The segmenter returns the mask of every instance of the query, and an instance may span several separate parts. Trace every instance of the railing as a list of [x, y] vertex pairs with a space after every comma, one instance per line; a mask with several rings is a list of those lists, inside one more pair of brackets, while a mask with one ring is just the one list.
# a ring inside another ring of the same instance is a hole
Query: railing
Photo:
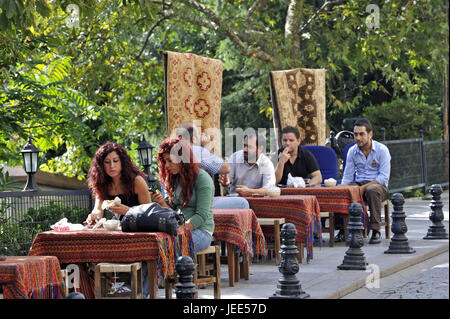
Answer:
[[0, 192], [0, 255], [27, 255], [33, 240], [37, 233], [49, 230], [51, 225], [65, 217], [72, 223], [80, 223], [85, 220], [87, 216], [93, 208], [93, 202], [90, 190], [73, 190], [71, 191], [32, 191], [10, 192]]
[[448, 166], [448, 140], [432, 141], [424, 142], [422, 138], [415, 139], [395, 140], [382, 142], [388, 147], [391, 155], [391, 172], [389, 182], [390, 193], [400, 192], [411, 189], [423, 188], [425, 190], [429, 189], [433, 184], [440, 184], [443, 186], [448, 186], [449, 177]]

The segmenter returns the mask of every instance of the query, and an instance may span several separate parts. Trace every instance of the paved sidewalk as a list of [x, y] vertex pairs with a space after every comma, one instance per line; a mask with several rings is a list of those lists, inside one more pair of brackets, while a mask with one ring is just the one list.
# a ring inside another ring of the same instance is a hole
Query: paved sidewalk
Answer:
[[[388, 249], [390, 241], [384, 238], [384, 229], [382, 233], [382, 243], [377, 245], [368, 245], [369, 238], [365, 238], [365, 244], [362, 249], [369, 264], [368, 270], [362, 271], [338, 270], [337, 266], [341, 264], [348, 247], [343, 243], [338, 243], [333, 247], [328, 247], [328, 234], [323, 234], [324, 244], [320, 247], [314, 247], [314, 259], [308, 263], [303, 262], [297, 275], [303, 290], [314, 299], [338, 299], [348, 295], [348, 298], [366, 298], [352, 293], [366, 287], [366, 280], [369, 276], [374, 277], [379, 270], [380, 288], [370, 288], [375, 294], [388, 288], [392, 278], [396, 273], [410, 269], [415, 265], [425, 262], [436, 256], [441, 256], [435, 265], [447, 263], [446, 278], [442, 279], [447, 282], [447, 294], [440, 296], [438, 290], [428, 291], [425, 298], [448, 298], [448, 258], [449, 240], [423, 240], [431, 223], [429, 219], [430, 207], [429, 209], [430, 200], [424, 200], [415, 198], [406, 200], [404, 207], [407, 217], [406, 221], [408, 228], [407, 236], [411, 247], [417, 251], [413, 254], [383, 254]], [[278, 280], [281, 276], [274, 261], [266, 261], [262, 263], [252, 264], [250, 268], [250, 280], [241, 279], [234, 287], [229, 287], [227, 265], [221, 265], [221, 299], [248, 299], [269, 298], [276, 290]], [[449, 232], [449, 194], [446, 190], [442, 195], [444, 206], [444, 223], [447, 233]], [[211, 299], [213, 295], [212, 286], [199, 290], [199, 298]], [[158, 296], [164, 299], [164, 290], [158, 290]], [[411, 294], [403, 298], [421, 298], [420, 294], [414, 297]], [[379, 295], [374, 298], [385, 298], [387, 295]], [[446, 271], [436, 270], [432, 273], [439, 271], [442, 276]], [[400, 298], [399, 295], [392, 294], [392, 298]], [[368, 286], [376, 287], [376, 281]], [[366, 296], [373, 299], [373, 294]], [[425, 276], [423, 280], [427, 281], [429, 278]], [[415, 273], [421, 272], [420, 267]]]

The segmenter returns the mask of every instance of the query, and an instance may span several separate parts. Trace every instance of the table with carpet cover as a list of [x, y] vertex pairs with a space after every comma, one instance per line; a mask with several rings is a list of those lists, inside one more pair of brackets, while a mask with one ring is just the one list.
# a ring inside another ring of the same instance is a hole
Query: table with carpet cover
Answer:
[[[234, 286], [234, 282], [237, 282], [241, 278], [240, 273], [244, 278], [249, 279], [249, 273], [250, 257], [258, 255], [263, 257], [265, 253], [264, 240], [264, 235], [255, 214], [252, 209], [213, 209], [213, 216], [215, 224], [214, 235], [214, 239], [226, 243], [227, 249], [227, 258], [229, 277], [229, 282], [230, 286]], [[242, 254], [243, 262], [239, 264], [239, 255]], [[240, 271], [239, 266], [242, 266], [242, 271]]]
[[[285, 195], [273, 197], [266, 196], [264, 197], [245, 197], [258, 218], [285, 218], [285, 222], [294, 224], [297, 231], [296, 241], [299, 245], [299, 259], [300, 263], [302, 259], [302, 246], [306, 244], [307, 252], [307, 261], [313, 258], [313, 253], [314, 233], [318, 236], [321, 245], [321, 234], [320, 211], [319, 204], [315, 196], [303, 195]], [[273, 236], [273, 229], [267, 229], [263, 227], [265, 238]]]
[[64, 298], [64, 284], [60, 267], [59, 260], [53, 256], [7, 256], [4, 260], [0, 261], [0, 284], [3, 290], [3, 297], [6, 299], [59, 299]]
[[311, 195], [316, 197], [320, 207], [320, 211], [325, 212], [332, 212], [344, 214], [348, 214], [348, 209], [352, 203], [357, 202], [364, 206], [364, 201], [359, 186], [347, 185], [349, 186], [321, 187], [291, 188], [281, 188], [281, 195]]
[[175, 273], [175, 263], [178, 255], [188, 255], [193, 257], [193, 249], [191, 232], [180, 227], [178, 236], [172, 236], [166, 233], [158, 232], [140, 232], [130, 233], [119, 230], [111, 231], [104, 229], [72, 231], [48, 231], [37, 234], [30, 249], [29, 256], [36, 256], [48, 255], [57, 257], [62, 264], [77, 264], [80, 268], [80, 276], [81, 292], [88, 298], [94, 298], [93, 287], [93, 281], [89, 278], [84, 265], [88, 263], [99, 263], [103, 262], [118, 263], [147, 262], [150, 294], [150, 298], [157, 298], [157, 278], [160, 273], [164, 278]]

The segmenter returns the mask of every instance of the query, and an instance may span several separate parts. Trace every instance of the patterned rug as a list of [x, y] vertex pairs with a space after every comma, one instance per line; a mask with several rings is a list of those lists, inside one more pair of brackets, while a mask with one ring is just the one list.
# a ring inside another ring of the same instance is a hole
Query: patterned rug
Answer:
[[219, 60], [208, 58], [189, 53], [181, 53], [166, 51], [163, 52], [165, 76], [165, 101], [166, 115], [167, 135], [171, 136], [176, 128], [182, 123], [189, 121], [194, 122], [201, 128], [202, 132], [207, 129], [212, 141], [206, 146], [209, 150], [219, 156], [221, 151], [220, 126], [220, 118], [222, 83], [222, 62]]
[[270, 72], [270, 83], [274, 124], [279, 140], [281, 140], [281, 129], [288, 125], [296, 127], [299, 129], [302, 140], [302, 145], [325, 145], [325, 141], [327, 137], [326, 122], [325, 75], [327, 70], [323, 69], [303, 69], [296, 69]]

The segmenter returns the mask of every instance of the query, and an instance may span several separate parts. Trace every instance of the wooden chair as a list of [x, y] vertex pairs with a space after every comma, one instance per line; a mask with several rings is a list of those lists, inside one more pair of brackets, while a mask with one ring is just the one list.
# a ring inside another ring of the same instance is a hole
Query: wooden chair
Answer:
[[334, 223], [334, 213], [332, 212], [320, 212], [320, 218], [323, 219], [321, 218], [329, 219], [329, 226], [327, 227], [322, 227], [322, 233], [329, 233], [330, 238], [329, 245], [330, 247], [334, 247]]
[[272, 226], [274, 229], [274, 243], [268, 243], [267, 246], [268, 250], [274, 250], [275, 252], [275, 256], [277, 266], [280, 262], [280, 253], [279, 253], [281, 245], [280, 233], [280, 229], [281, 225], [285, 223], [285, 219], [283, 218], [258, 218], [258, 223], [259, 221], [260, 226]]
[[[95, 286], [94, 291], [96, 299], [107, 299], [111, 298], [126, 299], [142, 299], [142, 265], [139, 261], [134, 263], [125, 264], [113, 263], [98, 263], [95, 267], [95, 272], [94, 276]], [[108, 293], [106, 288], [107, 284], [107, 274], [112, 274], [116, 277], [117, 273], [129, 273], [131, 278], [131, 293], [116, 293], [112, 294]]]
[[[197, 292], [200, 284], [214, 283], [214, 298], [219, 300], [221, 295], [220, 282], [221, 279], [220, 274], [220, 245], [212, 245], [205, 249], [195, 253], [195, 257], [196, 268], [193, 274], [193, 281], [197, 290]], [[171, 299], [174, 285], [179, 281], [176, 273], [174, 276], [171, 276], [165, 280], [165, 295], [166, 299]], [[212, 262], [208, 262], [207, 257], [211, 257]], [[198, 297], [198, 291], [194, 297], [196, 300]]]
[[[221, 277], [220, 276], [220, 245], [213, 245], [203, 250], [198, 251], [194, 254], [197, 260], [198, 268], [194, 273], [194, 283], [197, 289], [200, 284], [214, 283], [214, 298], [219, 300], [221, 295], [220, 284]], [[208, 264], [206, 259], [210, 254], [212, 262]], [[196, 300], [198, 297], [198, 291], [195, 296]], [[207, 272], [211, 272], [208, 276]]]

